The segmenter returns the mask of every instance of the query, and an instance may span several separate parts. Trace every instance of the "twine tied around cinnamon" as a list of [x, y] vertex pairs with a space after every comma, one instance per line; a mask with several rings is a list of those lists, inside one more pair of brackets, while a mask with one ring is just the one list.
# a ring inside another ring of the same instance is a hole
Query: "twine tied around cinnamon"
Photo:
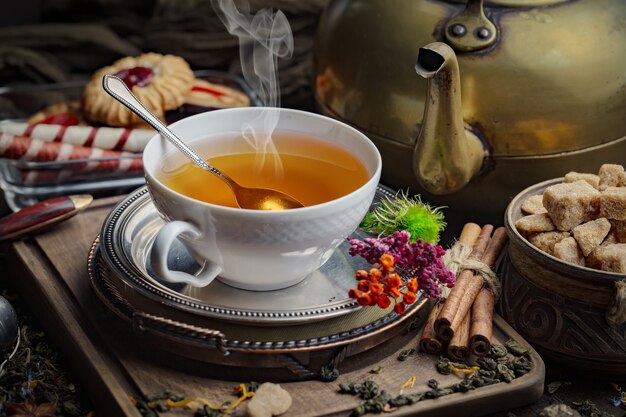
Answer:
[[626, 280], [623, 280], [615, 282], [615, 293], [613, 298], [607, 307], [606, 314], [606, 319], [609, 325], [613, 327], [617, 327], [620, 326], [626, 322]]
[[438, 303], [429, 315], [419, 344], [422, 351], [433, 353], [442, 350], [444, 342], [448, 341], [448, 356], [463, 361], [470, 353], [481, 357], [489, 352], [491, 347], [494, 301], [500, 294], [500, 283], [491, 268], [495, 263], [508, 238], [505, 227], [494, 229], [493, 225], [487, 224], [482, 227], [474, 223], [466, 223], [456, 243], [447, 251], [442, 260], [448, 269], [457, 277], [454, 287], [450, 289], [444, 288], [445, 301]]
[[[499, 279], [493, 270], [486, 264], [482, 261], [470, 258], [472, 251], [472, 246], [457, 241], [450, 249], [448, 249], [442, 259], [449, 271], [458, 276], [459, 272], [465, 269], [473, 270], [483, 277], [485, 285], [494, 295], [496, 301], [498, 300], [501, 292], [501, 287]], [[450, 290], [449, 288], [444, 288], [444, 297], [447, 297]]]

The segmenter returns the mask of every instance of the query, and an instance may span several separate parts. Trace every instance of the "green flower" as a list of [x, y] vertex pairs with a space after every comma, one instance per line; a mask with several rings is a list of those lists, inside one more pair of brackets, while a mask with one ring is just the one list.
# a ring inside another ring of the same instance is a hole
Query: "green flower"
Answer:
[[428, 204], [422, 202], [420, 196], [410, 197], [400, 190], [393, 198], [385, 197], [374, 210], [368, 213], [362, 221], [360, 226], [364, 231], [382, 236], [392, 235], [395, 231], [406, 230], [410, 232], [412, 242], [418, 239], [434, 244], [438, 243], [440, 234], [446, 226], [445, 219], [440, 207], [434, 208]]

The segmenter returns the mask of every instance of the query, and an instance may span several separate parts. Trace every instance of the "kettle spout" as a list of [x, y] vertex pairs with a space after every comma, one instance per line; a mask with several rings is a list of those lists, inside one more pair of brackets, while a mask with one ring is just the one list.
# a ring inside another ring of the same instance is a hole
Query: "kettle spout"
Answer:
[[470, 131], [465, 129], [462, 111], [459, 68], [454, 50], [444, 43], [436, 42], [420, 48], [415, 69], [418, 74], [427, 79], [427, 94], [422, 125], [415, 145], [413, 157], [413, 171], [422, 187], [428, 192], [439, 195], [452, 193], [463, 188], [481, 168], [486, 152], [481, 140]]

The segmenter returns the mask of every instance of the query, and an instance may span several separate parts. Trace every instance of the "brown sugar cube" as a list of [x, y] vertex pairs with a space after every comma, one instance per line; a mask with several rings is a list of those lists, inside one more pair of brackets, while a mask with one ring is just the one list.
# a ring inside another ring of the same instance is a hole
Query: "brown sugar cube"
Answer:
[[555, 254], [554, 253], [554, 245], [557, 243], [570, 236], [569, 232], [551, 231], [553, 232], [548, 232], [538, 233], [531, 236], [528, 239], [530, 243], [539, 249], [551, 255]]
[[521, 208], [522, 211], [527, 214], [538, 214], [547, 213], [547, 211], [543, 205], [543, 195], [535, 195], [530, 197], [529, 197], [522, 203]]
[[259, 386], [251, 400], [247, 403], [246, 415], [250, 417], [268, 417], [277, 416], [283, 414], [291, 407], [292, 401], [291, 394], [278, 384], [266, 382]]
[[604, 271], [622, 273], [626, 273], [626, 243], [618, 243], [599, 247], [593, 252], [594, 262], [598, 268]]
[[597, 257], [595, 255], [597, 251], [600, 247], [599, 248], [587, 257], [585, 259], [585, 266], [589, 268], [596, 269], [600, 269], [601, 264]]
[[625, 187], [626, 185], [626, 172], [623, 172], [620, 177], [620, 181], [618, 185], [618, 186]]
[[600, 216], [615, 220], [626, 220], [626, 187], [608, 187], [602, 191], [600, 198]]
[[582, 253], [579, 247], [577, 241], [573, 237], [569, 237], [562, 240], [554, 245], [554, 256], [564, 261], [578, 265], [583, 266], [585, 265], [585, 258]]
[[547, 211], [549, 216], [558, 230], [565, 231], [569, 231], [583, 222], [591, 220], [595, 218], [599, 208], [600, 200], [600, 192], [585, 181], [580, 180], [572, 183], [563, 183], [554, 185], [549, 187], [544, 191], [543, 198], [543, 204]]
[[583, 180], [587, 182], [592, 186], [597, 189], [599, 188], [599, 184], [600, 178], [598, 175], [586, 173], [573, 172], [573, 171], [566, 174], [564, 178], [564, 183], [570, 183], [578, 181]]
[[612, 187], [619, 186], [621, 182], [622, 177], [624, 174], [624, 168], [622, 165], [614, 164], [604, 164], [600, 167], [598, 175], [600, 179], [599, 184], [599, 189], [602, 191], [608, 187]]
[[596, 256], [596, 254], [600, 248], [613, 244], [620, 243], [617, 238], [615, 233], [612, 229], [601, 244], [592, 251], [586, 258], [586, 266], [591, 268], [600, 269], [600, 262]]
[[612, 224], [611, 234], [615, 236], [616, 242], [614, 243], [626, 243], [626, 220], [610, 220], [611, 226]]
[[584, 256], [588, 256], [595, 248], [601, 244], [611, 229], [611, 225], [608, 219], [604, 218], [600, 218], [595, 220], [584, 223], [576, 227], [572, 231], [572, 235], [576, 240]]
[[605, 246], [610, 244], [621, 243], [626, 243], [626, 242], [622, 242], [618, 239], [617, 234], [613, 231], [611, 231], [606, 237], [600, 245], [601, 246]]
[[516, 228], [522, 233], [526, 234], [542, 232], [546, 232], [555, 230], [555, 226], [550, 218], [546, 212], [542, 214], [536, 214], [525, 216], [519, 219], [515, 223]]
[[589, 268], [596, 269], [600, 269], [600, 262], [596, 255], [600, 249], [600, 248], [604, 246], [604, 241], [603, 244], [602, 244], [595, 249], [590, 255], [585, 258], [585, 266]]

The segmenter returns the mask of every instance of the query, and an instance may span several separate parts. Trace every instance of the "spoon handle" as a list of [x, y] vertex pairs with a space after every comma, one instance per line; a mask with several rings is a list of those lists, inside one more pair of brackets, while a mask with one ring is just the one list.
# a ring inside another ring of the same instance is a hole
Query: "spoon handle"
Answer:
[[103, 77], [103, 87], [107, 93], [115, 98], [139, 116], [173, 144], [190, 159], [200, 167], [224, 178], [230, 180], [225, 174], [211, 166], [201, 158], [190, 148], [183, 142], [170, 132], [170, 130], [139, 101], [123, 81], [119, 78], [113, 75], [108, 74]]

